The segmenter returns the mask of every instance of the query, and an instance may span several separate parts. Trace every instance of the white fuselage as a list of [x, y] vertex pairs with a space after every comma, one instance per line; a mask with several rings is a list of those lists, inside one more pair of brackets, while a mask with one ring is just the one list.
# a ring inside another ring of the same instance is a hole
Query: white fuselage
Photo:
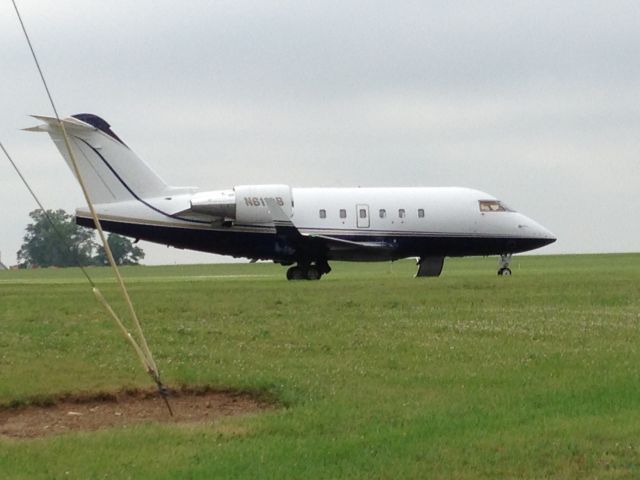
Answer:
[[[517, 212], [480, 212], [479, 200], [496, 200], [493, 196], [473, 189], [454, 187], [398, 187], [392, 188], [293, 188], [293, 195], [295, 202], [293, 218], [298, 228], [315, 233], [328, 230], [361, 234], [369, 232], [405, 235], [410, 234], [482, 235], [501, 236], [553, 238], [552, 234], [536, 222]], [[369, 221], [360, 217], [359, 212], [364, 208]], [[325, 209], [327, 218], [320, 218], [319, 211]], [[340, 209], [346, 210], [346, 218], [340, 218]]]
[[[64, 141], [60, 122], [56, 118], [37, 116], [45, 123], [29, 129], [48, 133], [74, 173], [78, 171], [106, 230], [137, 238], [178, 247], [254, 259], [269, 259], [286, 265], [296, 263], [300, 268], [290, 270], [287, 276], [313, 278], [330, 271], [328, 260], [386, 260], [415, 256], [421, 258], [418, 276], [439, 274], [445, 256], [509, 254], [535, 249], [555, 241], [553, 234], [531, 219], [510, 209], [491, 195], [472, 189], [455, 187], [367, 188], [292, 188], [286, 185], [239, 185], [227, 190], [203, 191], [194, 188], [169, 186], [117, 136], [105, 120], [93, 114], [78, 114], [63, 120], [68, 141]], [[82, 209], [77, 212], [77, 223], [93, 227], [93, 221], [87, 211]]]
[[[493, 196], [476, 190], [457, 187], [415, 187], [407, 188], [291, 188], [292, 206], [290, 216], [292, 223], [305, 236], [324, 236], [354, 242], [382, 241], [396, 249], [363, 253], [359, 248], [341, 248], [327, 254], [328, 259], [359, 260], [382, 260], [430, 254], [448, 256], [484, 255], [523, 251], [542, 246], [555, 240], [553, 234], [536, 222], [520, 213], [508, 210], [492, 211], [481, 211], [480, 201], [498, 202]], [[196, 192], [192, 189], [187, 193], [179, 190], [176, 195], [98, 205], [97, 210], [102, 220], [114, 230], [128, 235], [186, 248], [253, 258], [273, 258], [269, 246], [264, 246], [264, 234], [273, 237], [276, 232], [272, 220], [248, 222], [217, 222], [201, 214], [189, 212], [190, 200]], [[237, 240], [214, 241], [216, 234]], [[268, 212], [267, 205], [259, 204], [254, 208]], [[88, 212], [79, 209], [78, 216], [88, 218]], [[153, 233], [169, 232], [154, 240]]]

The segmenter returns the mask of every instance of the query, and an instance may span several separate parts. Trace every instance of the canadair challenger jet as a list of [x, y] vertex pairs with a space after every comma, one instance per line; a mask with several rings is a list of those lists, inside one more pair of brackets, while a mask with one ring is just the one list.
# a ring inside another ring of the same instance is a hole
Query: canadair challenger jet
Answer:
[[[330, 271], [329, 261], [386, 261], [412, 257], [419, 258], [417, 276], [439, 276], [446, 256], [500, 255], [498, 274], [509, 275], [511, 254], [539, 248], [555, 241], [554, 235], [535, 221], [511, 209], [491, 195], [467, 188], [292, 188], [286, 185], [242, 185], [224, 190], [202, 191], [198, 188], [169, 186], [113, 132], [106, 121], [94, 114], [78, 114], [63, 120], [81, 174], [104, 229], [119, 234], [179, 248], [248, 258], [270, 260], [289, 267], [287, 274], [288, 280], [317, 279]], [[69, 165], [70, 159], [56, 118], [35, 116], [46, 123], [26, 130], [47, 132]], [[76, 222], [82, 226], [95, 227], [87, 209], [77, 209]]]

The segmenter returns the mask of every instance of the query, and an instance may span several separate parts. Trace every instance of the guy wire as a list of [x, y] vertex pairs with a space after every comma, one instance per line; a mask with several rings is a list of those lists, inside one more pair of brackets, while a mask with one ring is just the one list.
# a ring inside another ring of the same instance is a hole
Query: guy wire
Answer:
[[[64, 237], [55, 223], [31, 187], [10, 155], [1, 142], [0, 143], [0, 147], [21, 180], [43, 213], [46, 219], [53, 229], [58, 238], [70, 252], [74, 252], [70, 245], [67, 238]], [[85, 268], [81, 263], [77, 255], [73, 255], [73, 259], [91, 286], [95, 288], [95, 284]]]
[[15, 0], [11, 0], [13, 5], [39, 74], [62, 133], [75, 175], [80, 185], [105, 251], [106, 255], [117, 280], [135, 326], [142, 344], [141, 348], [124, 326], [122, 322], [100, 293], [93, 282], [90, 282], [95, 296], [110, 313], [136, 351], [147, 371], [154, 381], [161, 396], [167, 405], [170, 415], [173, 415], [167, 396], [168, 392], [161, 381], [160, 374], [148, 345], [141, 326], [126, 287], [114, 259], [100, 222], [81, 175], [63, 122], [60, 118], [35, 52]]
[[[121, 321], [110, 305], [104, 297], [88, 273], [87, 269], [83, 265], [75, 254], [72, 258], [92, 287], [93, 292], [99, 302], [101, 303], [114, 319], [123, 334], [135, 350], [145, 369], [150, 370], [144, 354], [140, 348]], [[20, 178], [43, 213], [46, 219], [53, 229], [56, 235], [59, 239], [69, 251], [74, 252], [67, 239], [61, 232], [26, 179], [2, 143], [0, 141], [0, 147], [5, 155]]]

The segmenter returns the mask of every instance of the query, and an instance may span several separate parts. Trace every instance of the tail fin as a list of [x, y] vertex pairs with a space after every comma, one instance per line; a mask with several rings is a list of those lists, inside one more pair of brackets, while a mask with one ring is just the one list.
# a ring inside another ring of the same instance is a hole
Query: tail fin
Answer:
[[[93, 114], [77, 114], [62, 120], [79, 169], [93, 203], [110, 203], [134, 199], [149, 198], [163, 195], [169, 186], [116, 135], [105, 120]], [[57, 118], [33, 116], [46, 123], [26, 130], [31, 131], [43, 131], [47, 132], [73, 172], [72, 165]]]

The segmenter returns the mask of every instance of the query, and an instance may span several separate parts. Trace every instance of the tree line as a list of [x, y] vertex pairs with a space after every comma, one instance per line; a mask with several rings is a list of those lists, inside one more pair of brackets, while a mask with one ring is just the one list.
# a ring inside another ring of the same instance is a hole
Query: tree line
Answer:
[[[58, 267], [100, 265], [109, 265], [104, 248], [95, 241], [94, 231], [76, 224], [73, 215], [66, 213], [63, 209], [45, 211], [38, 209], [28, 213], [33, 222], [27, 225], [22, 245], [17, 255], [20, 268], [49, 267], [54, 266]], [[137, 265], [145, 255], [142, 249], [136, 246], [127, 238], [117, 234], [110, 233], [107, 238], [109, 245], [117, 265]]]

